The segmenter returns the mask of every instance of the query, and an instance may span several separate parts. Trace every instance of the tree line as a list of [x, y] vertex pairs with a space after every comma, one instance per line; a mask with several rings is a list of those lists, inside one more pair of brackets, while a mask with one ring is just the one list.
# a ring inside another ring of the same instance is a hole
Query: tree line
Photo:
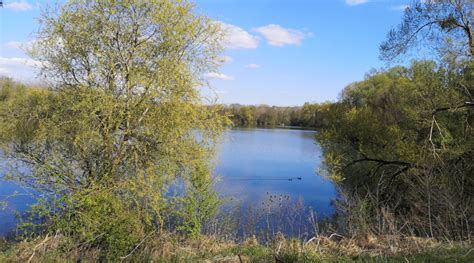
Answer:
[[262, 105], [243, 105], [237, 104], [223, 105], [222, 113], [229, 117], [234, 127], [291, 127], [314, 128], [320, 128], [327, 125], [328, 120], [325, 113], [329, 108], [332, 103], [328, 102], [323, 103], [306, 103], [302, 106], [287, 107]]

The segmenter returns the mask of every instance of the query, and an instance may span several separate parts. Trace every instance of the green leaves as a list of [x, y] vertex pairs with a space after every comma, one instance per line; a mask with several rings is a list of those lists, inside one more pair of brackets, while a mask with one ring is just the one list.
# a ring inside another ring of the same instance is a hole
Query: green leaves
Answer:
[[[211, 215], [219, 204], [210, 184], [209, 171], [215, 143], [228, 121], [218, 107], [206, 104], [196, 88], [201, 82], [201, 73], [214, 70], [221, 49], [219, 28], [207, 18], [195, 14], [188, 1], [162, 0], [147, 1], [137, 0], [103, 1], [72, 0], [63, 5], [57, 14], [47, 11], [42, 15], [38, 41], [32, 54], [46, 64], [41, 73], [53, 83], [52, 88], [27, 88], [9, 81], [3, 81], [0, 90], [0, 141], [3, 151], [11, 158], [31, 169], [31, 173], [15, 173], [14, 178], [32, 185], [47, 198], [40, 204], [48, 213], [40, 213], [51, 231], [58, 231], [82, 242], [100, 235], [92, 244], [104, 250], [105, 256], [111, 259], [125, 254], [147, 233], [163, 227], [163, 209], [167, 202], [163, 194], [168, 184], [180, 177], [190, 187], [189, 196], [183, 196], [183, 208], [190, 211], [199, 210], [193, 220], [193, 233], [199, 233], [202, 220]], [[194, 198], [198, 198], [203, 210], [197, 207]]]
[[[410, 223], [417, 222], [428, 213], [436, 213], [437, 218], [441, 218], [445, 211], [457, 207], [469, 207], [471, 192], [465, 189], [472, 187], [473, 181], [467, 177], [472, 171], [472, 153], [473, 145], [472, 110], [463, 103], [471, 98], [460, 88], [464, 86], [470, 87], [468, 71], [458, 70], [464, 64], [448, 67], [428, 61], [414, 61], [409, 68], [397, 67], [369, 75], [364, 81], [354, 83], [348, 86], [342, 93], [340, 101], [330, 106], [331, 110], [325, 116], [329, 123], [316, 135], [323, 148], [328, 177], [341, 187], [341, 192], [348, 195], [348, 221], [354, 216], [361, 215], [366, 222], [373, 225], [374, 230], [380, 231], [381, 214], [388, 208], [394, 213], [398, 221]], [[454, 226], [449, 234], [458, 238], [464, 234], [456, 231], [466, 231], [456, 225], [466, 219], [460, 209], [455, 211], [450, 219], [439, 219], [437, 227], [445, 226], [449, 224]], [[437, 203], [420, 213], [419, 202]], [[416, 227], [417, 231], [425, 231], [426, 223], [419, 223]], [[366, 231], [366, 226], [356, 226], [359, 230]], [[358, 205], [370, 204], [360, 211]]]

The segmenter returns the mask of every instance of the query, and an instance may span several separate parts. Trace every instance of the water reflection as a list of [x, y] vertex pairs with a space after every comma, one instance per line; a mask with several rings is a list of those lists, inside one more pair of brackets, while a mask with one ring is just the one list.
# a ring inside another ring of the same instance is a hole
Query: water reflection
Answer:
[[[310, 206], [320, 215], [329, 215], [332, 211], [330, 203], [336, 194], [334, 186], [328, 181], [317, 175], [321, 160], [321, 150], [314, 140], [315, 131], [280, 129], [231, 129], [224, 134], [223, 141], [219, 148], [218, 163], [215, 173], [220, 179], [216, 186], [216, 190], [224, 197], [233, 199], [237, 203], [244, 206], [249, 205], [257, 206], [266, 202], [269, 195], [289, 197], [289, 202], [295, 202], [299, 199], [303, 199], [306, 206]], [[4, 209], [0, 203], [0, 236], [5, 234], [14, 228], [15, 222], [14, 211], [25, 211], [34, 202], [34, 198], [25, 190], [12, 183], [1, 179], [7, 168], [5, 163], [0, 163], [0, 201], [8, 200], [8, 207]]]
[[321, 150], [314, 140], [315, 131], [280, 129], [234, 129], [228, 131], [224, 136], [224, 140], [219, 149], [219, 162], [215, 172], [220, 177], [220, 181], [215, 188], [225, 197], [236, 199], [244, 204], [258, 204], [264, 202], [267, 197], [268, 193], [287, 196], [296, 201], [301, 197], [307, 206], [311, 206], [320, 214], [330, 214], [332, 210], [330, 203], [336, 194], [334, 186], [316, 173], [321, 163]]

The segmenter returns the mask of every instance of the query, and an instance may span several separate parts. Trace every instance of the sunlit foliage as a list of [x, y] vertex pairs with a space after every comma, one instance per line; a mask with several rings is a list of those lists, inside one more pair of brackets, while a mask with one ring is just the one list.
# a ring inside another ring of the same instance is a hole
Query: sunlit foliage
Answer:
[[168, 186], [179, 177], [184, 186], [182, 197], [185, 201], [188, 193], [192, 195], [192, 200], [201, 198], [210, 205], [208, 209], [186, 208], [189, 202], [180, 202], [187, 215], [181, 222], [186, 233], [197, 235], [204, 220], [212, 215], [218, 202], [217, 197], [211, 190], [210, 162], [216, 141], [227, 120], [217, 107], [204, 105], [197, 87], [203, 85], [201, 74], [216, 69], [221, 48], [218, 24], [203, 16], [196, 15], [192, 5], [186, 1], [162, 0], [145, 1], [137, 0], [103, 1], [72, 0], [56, 9], [47, 9], [40, 18], [41, 26], [32, 55], [43, 63], [42, 74], [50, 83], [50, 88], [31, 89], [3, 80], [0, 90], [0, 141], [4, 155], [19, 167], [10, 174], [10, 178], [33, 188], [41, 197], [32, 212], [33, 225], [25, 225], [36, 233], [60, 233], [79, 243], [83, 242], [101, 248], [105, 257], [115, 258], [126, 254], [149, 233], [162, 231], [164, 224], [164, 211], [178, 212], [168, 207], [177, 205], [166, 196]]

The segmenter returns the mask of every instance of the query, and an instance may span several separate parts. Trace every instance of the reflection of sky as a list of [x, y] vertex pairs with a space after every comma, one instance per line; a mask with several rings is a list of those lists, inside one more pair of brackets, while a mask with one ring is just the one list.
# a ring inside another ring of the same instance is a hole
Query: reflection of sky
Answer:
[[27, 210], [30, 204], [32, 204], [34, 200], [31, 193], [25, 189], [19, 187], [15, 183], [2, 181], [0, 176], [0, 201], [5, 201], [7, 205], [6, 207], [0, 206], [0, 236], [4, 235], [15, 226], [16, 222], [15, 217], [15, 213]]
[[[15, 218], [15, 212], [25, 211], [34, 200], [32, 197], [34, 194], [30, 190], [20, 187], [16, 183], [9, 182], [2, 180], [4, 175], [9, 171], [11, 164], [4, 161], [0, 161], [0, 202], [6, 202], [7, 206], [0, 205], [0, 236], [4, 235], [15, 226], [16, 221]], [[25, 169], [20, 168], [21, 171], [25, 171]]]
[[[326, 214], [331, 212], [330, 201], [335, 197], [336, 193], [334, 186], [328, 181], [317, 175], [317, 170], [321, 161], [321, 150], [314, 140], [314, 131], [274, 129], [235, 129], [227, 132], [219, 151], [219, 161], [215, 174], [220, 177], [220, 181], [215, 188], [224, 196], [239, 200], [245, 203], [261, 204], [268, 194], [289, 195], [291, 199], [295, 201], [302, 196], [306, 205], [313, 207], [317, 212]], [[300, 176], [303, 180], [286, 180]]]

